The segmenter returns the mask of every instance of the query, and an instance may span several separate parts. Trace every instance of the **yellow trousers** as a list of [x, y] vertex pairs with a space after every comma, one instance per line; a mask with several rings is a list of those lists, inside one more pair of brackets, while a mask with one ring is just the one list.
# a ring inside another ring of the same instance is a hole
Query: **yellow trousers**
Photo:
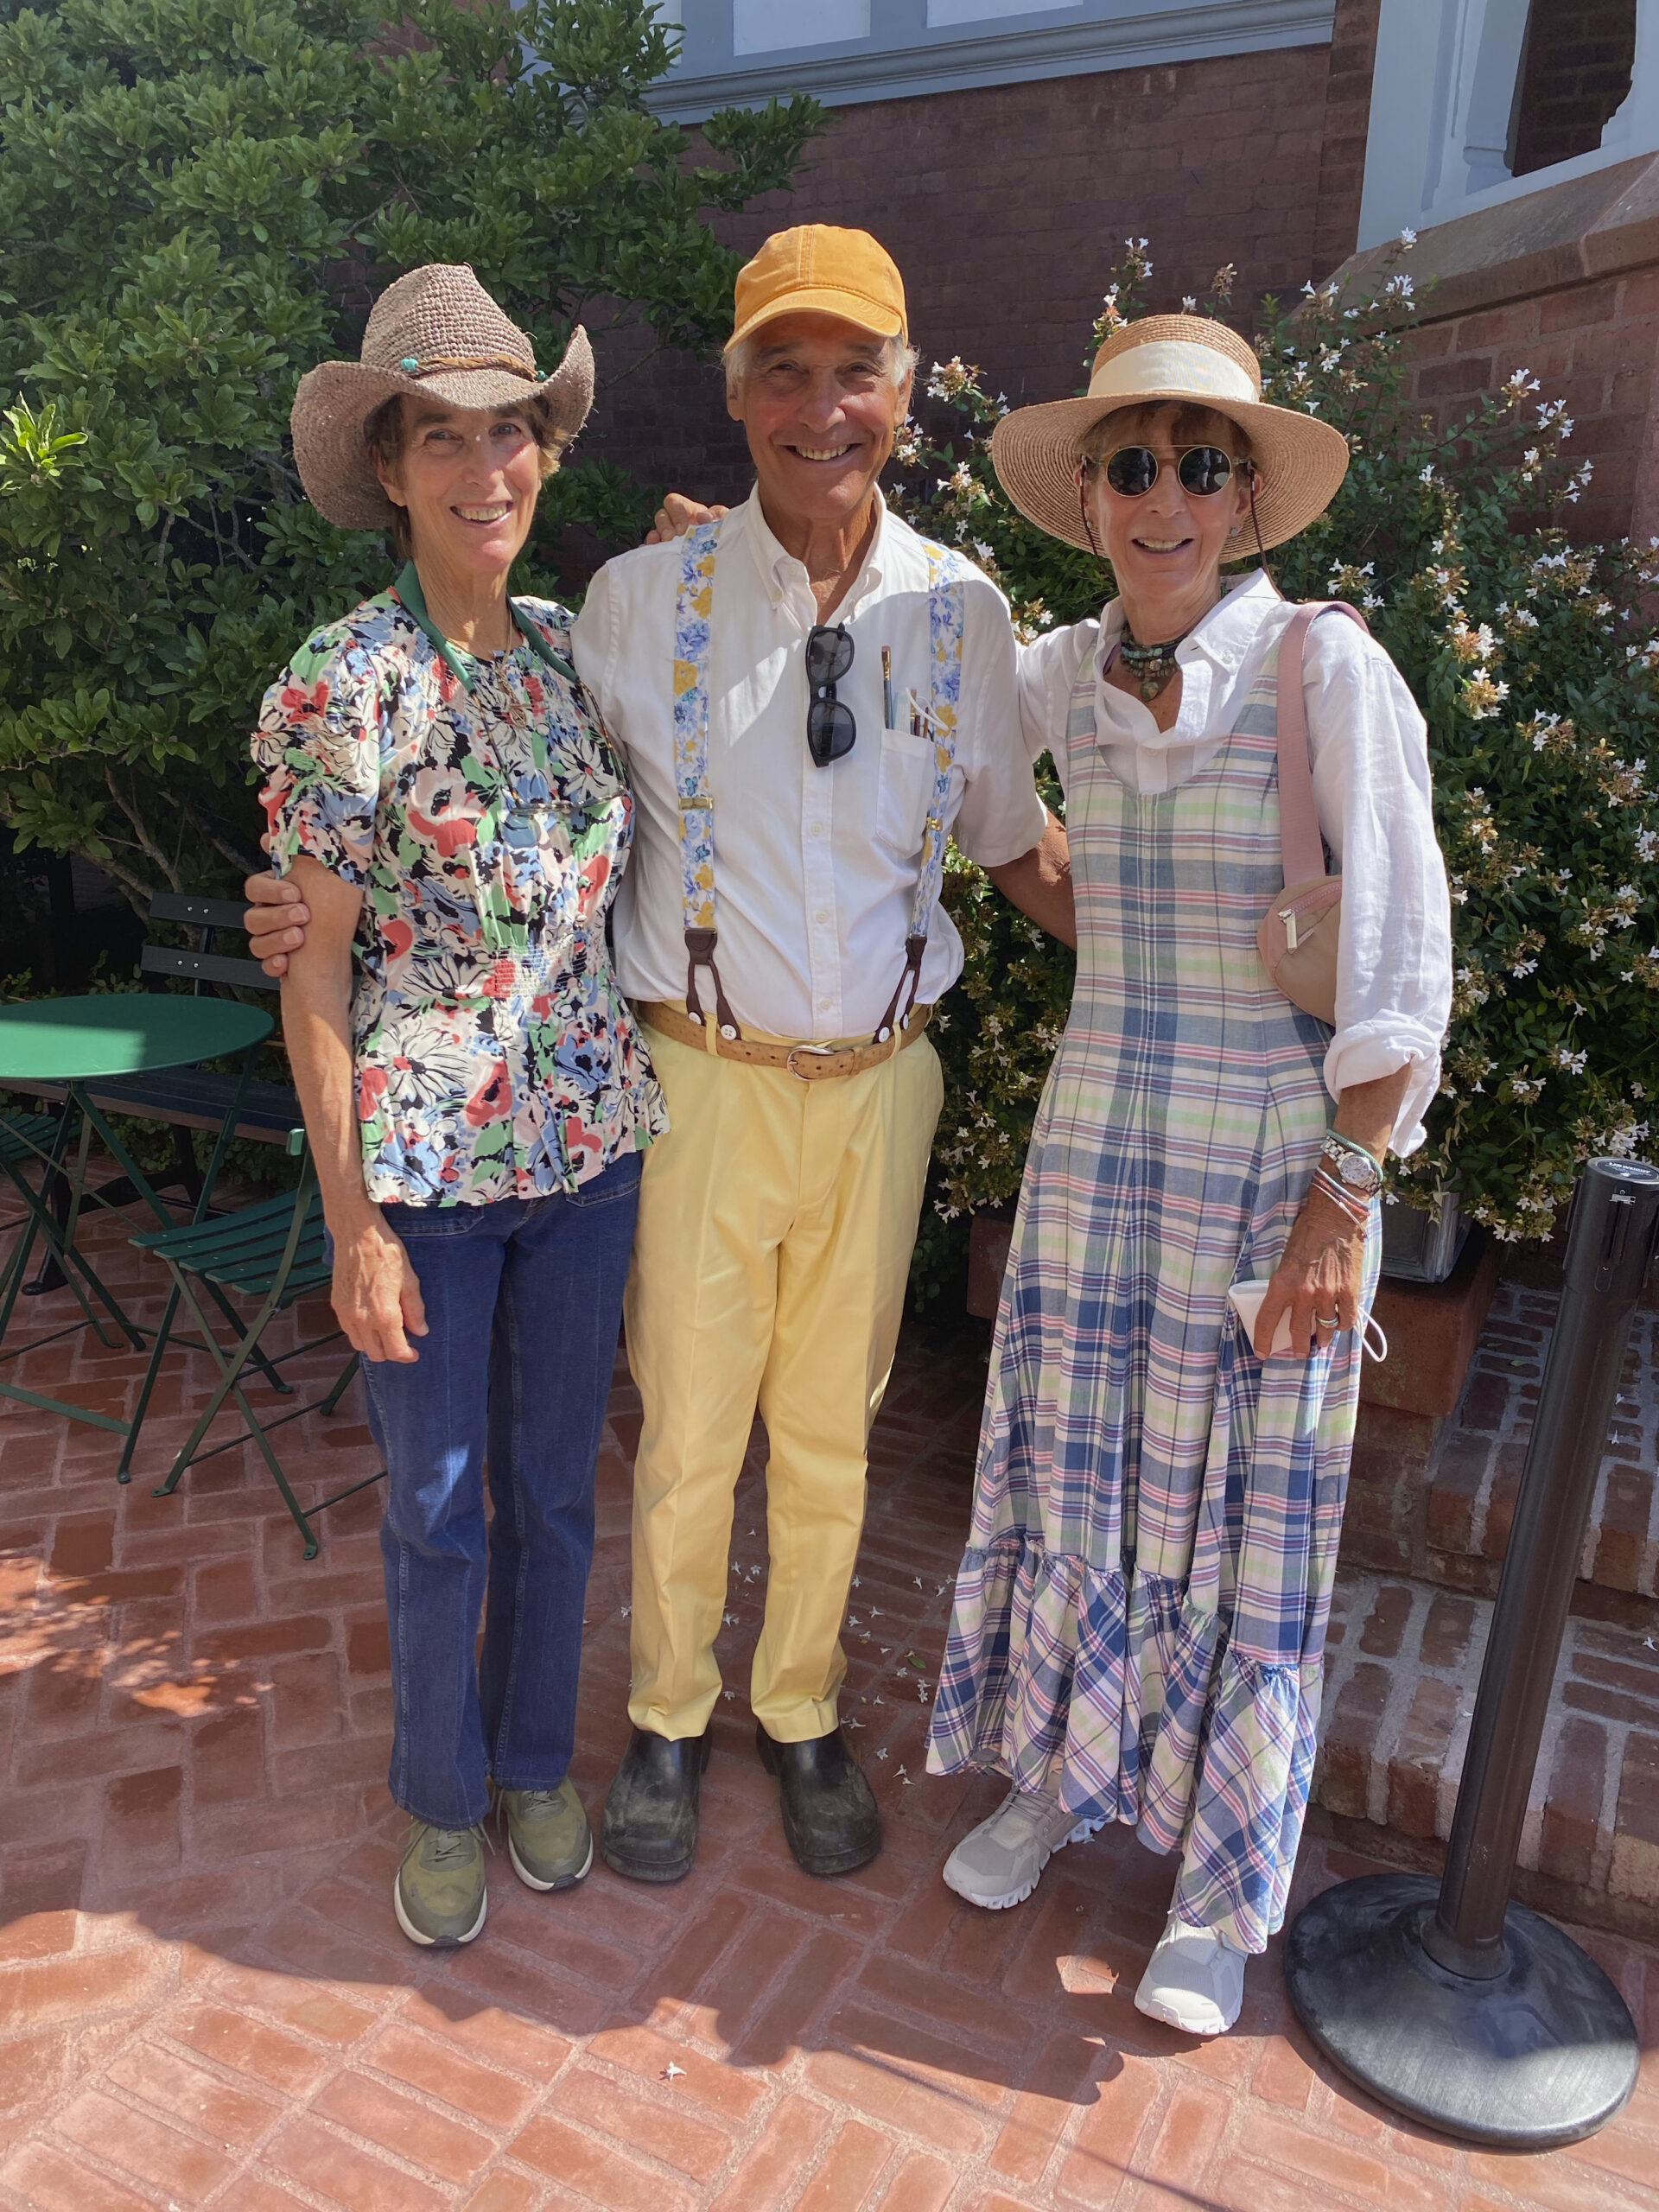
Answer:
[[733, 1500], [757, 1403], [767, 1429], [768, 1580], [765, 1618], [750, 1679], [752, 1711], [776, 1741], [803, 1741], [834, 1729], [845, 1663], [839, 1637], [864, 1515], [868, 1433], [891, 1369], [943, 1084], [938, 1058], [925, 1037], [882, 1065], [849, 1077], [805, 1084], [785, 1071], [728, 1062], [651, 1031], [651, 1052], [667, 1099], [671, 1130], [647, 1153], [626, 1313], [628, 1359], [643, 1401], [643, 1427], [633, 1477], [631, 1718], [636, 1726], [676, 1740], [703, 1732], [722, 1686], [713, 1650], [727, 1602]]

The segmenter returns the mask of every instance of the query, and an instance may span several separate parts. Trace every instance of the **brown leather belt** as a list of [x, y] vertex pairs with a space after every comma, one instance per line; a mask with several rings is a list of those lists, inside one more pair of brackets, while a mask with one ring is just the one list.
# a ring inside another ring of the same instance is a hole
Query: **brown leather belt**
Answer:
[[714, 1053], [721, 1058], [782, 1070], [806, 1083], [850, 1076], [882, 1064], [921, 1036], [933, 1011], [931, 1005], [918, 1004], [911, 1012], [907, 1027], [897, 1030], [887, 1042], [855, 1045], [816, 1042], [771, 1042], [748, 1037], [728, 1039], [715, 1028], [694, 1022], [683, 1008], [665, 1002], [636, 1002], [634, 1011], [644, 1022], [679, 1043], [708, 1052], [712, 1034]]

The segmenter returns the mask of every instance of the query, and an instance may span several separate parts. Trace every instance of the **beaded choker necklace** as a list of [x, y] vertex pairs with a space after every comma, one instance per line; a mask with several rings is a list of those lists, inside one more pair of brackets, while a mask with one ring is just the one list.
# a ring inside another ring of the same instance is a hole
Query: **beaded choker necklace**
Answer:
[[1176, 652], [1184, 637], [1163, 643], [1145, 645], [1136, 641], [1127, 627], [1119, 640], [1119, 652], [1124, 663], [1138, 677], [1141, 698], [1147, 702], [1153, 702], [1166, 687], [1177, 670]]

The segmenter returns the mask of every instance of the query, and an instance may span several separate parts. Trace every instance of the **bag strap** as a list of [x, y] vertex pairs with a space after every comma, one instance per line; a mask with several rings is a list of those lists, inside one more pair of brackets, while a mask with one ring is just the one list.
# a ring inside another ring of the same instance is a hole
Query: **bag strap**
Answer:
[[1346, 601], [1301, 603], [1280, 638], [1276, 682], [1277, 757], [1282, 865], [1286, 887], [1308, 882], [1326, 873], [1325, 849], [1317, 815], [1307, 741], [1303, 676], [1306, 639], [1313, 621], [1325, 613], [1340, 610], [1370, 635], [1363, 613]]

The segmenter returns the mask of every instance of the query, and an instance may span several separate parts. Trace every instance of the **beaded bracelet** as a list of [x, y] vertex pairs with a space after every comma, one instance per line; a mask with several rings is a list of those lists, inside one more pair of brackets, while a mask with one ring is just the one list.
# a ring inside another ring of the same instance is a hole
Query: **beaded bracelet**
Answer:
[[1369, 1205], [1354, 1198], [1322, 1166], [1314, 1171], [1309, 1190], [1316, 1190], [1337, 1205], [1358, 1227], [1363, 1230], [1369, 1227], [1370, 1217]]
[[1322, 1162], [1313, 1171], [1313, 1180], [1325, 1189], [1330, 1196], [1338, 1200], [1358, 1219], [1369, 1220], [1369, 1200], [1348, 1187]]

